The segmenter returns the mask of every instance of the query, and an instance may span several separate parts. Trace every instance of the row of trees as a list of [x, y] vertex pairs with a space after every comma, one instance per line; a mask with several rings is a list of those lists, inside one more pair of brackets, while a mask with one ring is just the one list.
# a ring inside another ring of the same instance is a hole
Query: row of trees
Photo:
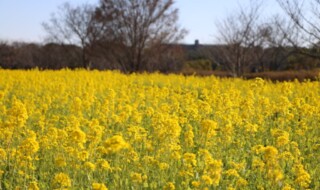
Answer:
[[37, 67], [41, 69], [60, 69], [68, 67], [69, 68], [76, 68], [83, 67], [81, 64], [81, 54], [82, 50], [78, 46], [72, 45], [62, 45], [50, 43], [43, 45], [35, 44], [31, 43], [15, 42], [11, 44], [4, 42], [0, 42], [0, 67], [7, 69], [29, 69]]
[[168, 44], [176, 43], [185, 36], [186, 31], [178, 26], [178, 9], [173, 7], [174, 0], [101, 0], [99, 5], [95, 7], [87, 4], [75, 7], [73, 7], [66, 2], [60, 9], [58, 15], [53, 15], [50, 21], [42, 25], [48, 33], [51, 41], [63, 44], [75, 44], [81, 47], [82, 51], [82, 63], [83, 67], [87, 68], [98, 62], [102, 62], [111, 69], [119, 69], [125, 72], [162, 70], [164, 66], [161, 64], [169, 61], [172, 53], [167, 47]]
[[320, 0], [303, 1], [295, 0], [276, 0], [285, 14], [272, 15], [267, 18], [262, 18], [263, 1], [252, 0], [248, 8], [240, 7], [239, 11], [229, 16], [224, 20], [216, 24], [219, 31], [217, 38], [219, 43], [224, 45], [217, 48], [211, 52], [211, 59], [219, 64], [223, 64], [223, 67], [234, 76], [241, 76], [246, 72], [254, 70], [259, 71], [265, 71], [269, 68], [275, 70], [283, 68], [282, 64], [290, 62], [292, 65], [296, 64], [300, 65], [291, 67], [292, 69], [297, 68], [310, 69], [320, 67], [320, 28], [318, 24], [320, 20]]
[[[174, 7], [174, 0], [100, 0], [99, 4], [95, 6], [87, 4], [72, 6], [66, 3], [61, 6], [56, 14], [52, 15], [51, 19], [42, 25], [48, 34], [47, 45], [15, 43], [15, 44], [0, 43], [0, 66], [7, 68], [30, 68], [35, 67], [57, 69], [65, 67], [76, 68], [116, 69], [125, 72], [152, 71], [158, 70], [164, 72], [181, 70], [185, 61], [190, 59], [190, 48], [177, 44], [188, 33], [178, 25], [178, 9]], [[301, 1], [295, 0], [290, 1], [284, 0], [277, 0], [284, 13], [280, 15], [272, 15], [267, 18], [262, 18], [263, 1], [251, 0], [250, 6], [246, 8], [240, 6], [239, 11], [227, 16], [224, 20], [216, 23], [219, 31], [217, 35], [217, 45], [198, 48], [199, 43], [195, 45], [201, 53], [200, 59], [209, 60], [212, 67], [227, 71], [233, 76], [241, 76], [246, 72], [291, 69], [311, 69], [320, 67], [320, 29], [318, 25], [320, 18], [320, 0]]]
[[[30, 69], [34, 68], [45, 69], [56, 69], [69, 68], [74, 69], [78, 68], [95, 69], [103, 70], [110, 69], [120, 70], [124, 72], [130, 72], [132, 71], [124, 68], [117, 62], [113, 62], [108, 59], [109, 54], [104, 54], [104, 49], [97, 48], [95, 52], [94, 51], [89, 53], [85, 52], [85, 56], [82, 47], [74, 45], [66, 44], [48, 43], [43, 45], [39, 44], [19, 42], [10, 43], [4, 42], [0, 42], [0, 68], [11, 69]], [[183, 50], [180, 46], [170, 46], [166, 51], [160, 54], [156, 53], [149, 58], [155, 60], [151, 63], [154, 65], [148, 65], [148, 71], [173, 72], [181, 71], [185, 58]], [[123, 61], [121, 57], [119, 57], [119, 61]], [[137, 71], [147, 71], [142, 69], [141, 69]], [[83, 66], [85, 62], [86, 66]]]

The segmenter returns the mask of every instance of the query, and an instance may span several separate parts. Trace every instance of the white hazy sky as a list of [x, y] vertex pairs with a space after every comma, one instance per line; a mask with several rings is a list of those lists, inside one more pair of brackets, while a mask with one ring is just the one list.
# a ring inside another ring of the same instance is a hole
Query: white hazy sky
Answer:
[[[35, 42], [42, 42], [46, 34], [42, 28], [41, 23], [49, 20], [51, 13], [55, 12], [58, 6], [67, 1], [65, 0], [0, 0], [0, 40]], [[194, 43], [195, 38], [196, 39], [200, 40], [200, 43], [213, 43], [215, 39], [216, 31], [215, 23], [219, 20], [221, 20], [231, 13], [235, 11], [240, 5], [244, 7], [248, 5], [249, 0], [177, 0], [175, 5], [179, 10], [179, 22], [182, 27], [186, 28], [189, 32], [185, 39], [182, 41], [185, 43]], [[265, 0], [263, 10], [266, 15], [278, 12], [280, 11], [276, 2], [276, 0]], [[69, 0], [69, 2], [74, 5], [84, 3], [96, 4], [100, 0]]]

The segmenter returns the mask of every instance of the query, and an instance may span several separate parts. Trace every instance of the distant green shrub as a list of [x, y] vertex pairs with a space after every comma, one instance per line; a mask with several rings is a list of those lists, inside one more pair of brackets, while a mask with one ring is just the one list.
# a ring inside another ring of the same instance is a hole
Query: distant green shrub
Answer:
[[184, 66], [184, 70], [212, 70], [212, 64], [210, 60], [205, 59], [201, 59], [199, 60], [190, 60], [185, 62]]

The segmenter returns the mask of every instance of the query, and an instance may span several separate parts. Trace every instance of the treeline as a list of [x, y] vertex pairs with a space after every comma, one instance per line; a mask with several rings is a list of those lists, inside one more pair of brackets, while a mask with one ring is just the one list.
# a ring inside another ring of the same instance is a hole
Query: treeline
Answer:
[[[89, 60], [86, 66], [83, 65], [82, 48], [75, 45], [60, 44], [54, 43], [42, 44], [18, 42], [10, 43], [4, 42], [0, 42], [0, 68], [7, 69], [30, 69], [34, 68], [43, 69], [52, 69], [54, 70], [66, 68], [74, 69], [79, 68], [105, 70], [118, 70], [123, 71], [121, 66], [115, 62], [106, 59], [106, 54], [100, 53], [99, 50], [93, 52], [85, 58]], [[156, 57], [161, 55], [154, 54], [156, 60], [152, 64], [146, 66], [144, 71], [177, 72], [183, 68], [184, 55], [180, 46], [166, 50], [166, 54], [161, 54], [162, 58]]]
[[295, 70], [312, 70], [320, 68], [320, 33], [319, 22], [320, 2], [316, 0], [300, 2], [296, 0], [289, 1], [283, 0], [277, 0], [278, 4], [282, 9], [284, 14], [276, 15], [262, 16], [264, 5], [262, 0], [251, 0], [250, 7], [241, 7], [217, 23], [216, 45], [202, 45], [196, 40], [195, 44], [185, 45], [179, 43], [186, 34], [186, 30], [178, 25], [178, 9], [174, 7], [174, 0], [100, 0], [99, 5], [92, 5], [86, 4], [75, 6], [66, 3], [61, 6], [56, 14], [52, 15], [51, 19], [42, 24], [48, 35], [47, 41], [43, 44], [13, 43], [0, 42], [0, 67], [11, 69], [27, 69], [37, 67], [41, 69], [81, 68], [92, 69], [103, 69], [119, 70], [126, 73], [135, 72], [186, 72], [210, 71], [214, 70], [224, 72], [231, 76], [243, 76], [249, 73]]
[[[201, 71], [208, 70], [225, 71], [231, 76], [242, 76], [248, 73], [254, 73], [274, 71], [313, 70], [320, 68], [320, 49], [315, 47], [311, 48], [295, 47], [265, 47], [267, 48], [255, 47], [248, 48], [242, 47], [237, 47], [235, 51], [233, 45], [195, 45], [194, 47], [188, 46], [185, 57], [184, 66], [183, 68], [192, 71]], [[315, 56], [319, 54], [319, 57]], [[238, 66], [236, 64], [238, 60]]]
[[[0, 42], [0, 67], [7, 69], [28, 69], [37, 68], [41, 69], [84, 68], [82, 60], [82, 48], [75, 45], [57, 44], [55, 43], [41, 44], [17, 42], [9, 44], [10, 43]], [[166, 54], [162, 53], [162, 59], [155, 53], [154, 57], [158, 62], [154, 61], [153, 66], [149, 65], [149, 71], [172, 72], [182, 72], [186, 71], [195, 72], [208, 71], [212, 70], [228, 72], [230, 69], [228, 65], [228, 60], [222, 52], [228, 50], [229, 46], [223, 45], [209, 45], [193, 44], [189, 45], [181, 44], [172, 44], [166, 46]], [[312, 70], [320, 68], [320, 59], [309, 55], [320, 53], [320, 49], [316, 48], [304, 48], [280, 47], [282, 48], [249, 49], [250, 52], [247, 56], [247, 64], [242, 67], [244, 73], [252, 73], [274, 71], [301, 70]], [[87, 67], [91, 69], [107, 70], [121, 70], [121, 67], [106, 59], [104, 54], [99, 55], [99, 50], [94, 50], [87, 59], [90, 60]]]
[[2, 42], [0, 45], [0, 67], [6, 69], [30, 69], [34, 68], [45, 69], [52, 69], [73, 68], [77, 68], [82, 67], [81, 62], [81, 48], [74, 46], [68, 45], [48, 44], [44, 45], [29, 43], [17, 42], [10, 44]]

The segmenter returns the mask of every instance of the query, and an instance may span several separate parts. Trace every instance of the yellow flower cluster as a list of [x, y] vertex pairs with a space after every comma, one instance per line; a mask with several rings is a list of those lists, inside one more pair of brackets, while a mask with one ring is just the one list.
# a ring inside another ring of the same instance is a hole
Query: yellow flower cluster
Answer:
[[52, 187], [55, 189], [60, 189], [67, 188], [71, 186], [71, 181], [68, 175], [63, 173], [59, 173], [55, 175], [53, 180], [52, 183]]
[[320, 154], [320, 81], [271, 82], [260, 79], [251, 80], [233, 79], [220, 79], [213, 76], [205, 77], [153, 74], [136, 74], [124, 75], [115, 71], [87, 71], [83, 70], [39, 71], [18, 71], [0, 70], [0, 189], [91, 189], [96, 190], [119, 189], [231, 189], [320, 189], [320, 170], [319, 166]]

